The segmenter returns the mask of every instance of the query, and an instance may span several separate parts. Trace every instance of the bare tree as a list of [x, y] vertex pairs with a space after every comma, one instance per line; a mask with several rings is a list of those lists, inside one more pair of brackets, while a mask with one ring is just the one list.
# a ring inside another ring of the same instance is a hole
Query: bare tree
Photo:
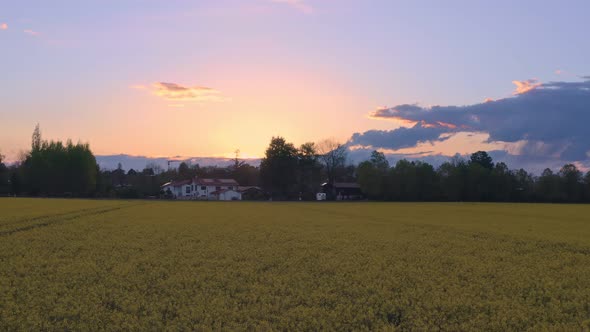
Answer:
[[158, 175], [164, 172], [164, 170], [161, 165], [158, 164], [154, 162], [149, 162], [151, 163], [146, 164], [146, 169], [150, 169], [153, 171], [154, 175]]
[[346, 162], [347, 156], [347, 147], [333, 139], [325, 139], [317, 143], [316, 147], [318, 154], [319, 158], [325, 167], [329, 183], [330, 182], [334, 182], [337, 169], [344, 167]]

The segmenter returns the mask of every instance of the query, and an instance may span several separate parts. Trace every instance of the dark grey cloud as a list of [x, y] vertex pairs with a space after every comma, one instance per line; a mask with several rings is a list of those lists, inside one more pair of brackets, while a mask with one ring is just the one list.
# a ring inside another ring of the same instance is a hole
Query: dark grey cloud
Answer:
[[420, 142], [445, 140], [447, 136], [433, 137], [437, 134], [463, 132], [484, 132], [489, 134], [491, 142], [523, 142], [520, 153], [532, 155], [548, 155], [568, 160], [583, 160], [588, 159], [587, 153], [590, 149], [590, 80], [580, 82], [555, 82], [545, 83], [512, 97], [465, 106], [436, 106], [429, 108], [406, 104], [378, 110], [373, 113], [372, 117], [380, 119], [395, 119], [417, 123], [413, 128], [401, 128], [390, 131], [370, 131], [352, 136], [350, 144], [390, 149], [414, 146]]
[[354, 133], [351, 139], [352, 145], [356, 145], [380, 147], [385, 147], [389, 149], [399, 149], [413, 147], [419, 142], [434, 141], [440, 141], [445, 139], [439, 136], [447, 131], [445, 127], [424, 127], [421, 123], [417, 123], [413, 127], [409, 128], [403, 127], [392, 131], [374, 130], [370, 130], [363, 133]]

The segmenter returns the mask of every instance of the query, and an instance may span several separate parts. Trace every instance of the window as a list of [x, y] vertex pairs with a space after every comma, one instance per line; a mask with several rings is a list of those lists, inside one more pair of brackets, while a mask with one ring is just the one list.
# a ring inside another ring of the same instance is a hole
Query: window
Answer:
[[191, 190], [191, 186], [187, 186], [186, 189], [186, 193], [189, 194], [190, 194]]
[[206, 186], [201, 186], [201, 190], [205, 191], [206, 190]]

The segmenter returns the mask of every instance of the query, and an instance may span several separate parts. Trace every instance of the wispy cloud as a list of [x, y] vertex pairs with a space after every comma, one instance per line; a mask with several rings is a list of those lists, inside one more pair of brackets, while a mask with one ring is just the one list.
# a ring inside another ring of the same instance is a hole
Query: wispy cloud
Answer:
[[314, 12], [314, 8], [305, 1], [303, 0], [268, 0], [271, 2], [276, 3], [280, 3], [289, 5], [304, 13], [309, 14], [313, 13]]
[[[184, 86], [178, 83], [164, 82], [157, 82], [150, 85], [133, 85], [129, 87], [138, 90], [149, 90], [152, 94], [167, 100], [176, 102], [181, 101], [205, 102], [210, 101], [224, 101], [224, 98], [218, 90], [209, 87], [197, 86]], [[184, 107], [184, 104], [174, 103], [169, 106], [178, 107]]]
[[25, 29], [27, 30], [22, 31], [26, 34], [31, 36], [36, 37], [40, 35], [40, 33], [36, 31], [29, 29]]
[[8, 28], [8, 24], [6, 23], [0, 23], [0, 30], [7, 30]]
[[188, 87], [182, 86], [176, 83], [162, 82], [158, 82], [153, 85], [154, 89], [154, 94], [169, 100], [181, 100], [204, 101], [220, 101], [220, 91], [207, 87], [198, 86]]

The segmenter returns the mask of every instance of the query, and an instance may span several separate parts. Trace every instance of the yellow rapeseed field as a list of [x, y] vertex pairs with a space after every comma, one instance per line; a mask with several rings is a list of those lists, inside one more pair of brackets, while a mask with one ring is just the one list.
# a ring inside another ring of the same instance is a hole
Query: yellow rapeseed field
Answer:
[[458, 203], [295, 203], [110, 201], [1, 198], [0, 203], [0, 330], [100, 330], [397, 330], [582, 331], [590, 326], [590, 206], [578, 205], [484, 204]]

